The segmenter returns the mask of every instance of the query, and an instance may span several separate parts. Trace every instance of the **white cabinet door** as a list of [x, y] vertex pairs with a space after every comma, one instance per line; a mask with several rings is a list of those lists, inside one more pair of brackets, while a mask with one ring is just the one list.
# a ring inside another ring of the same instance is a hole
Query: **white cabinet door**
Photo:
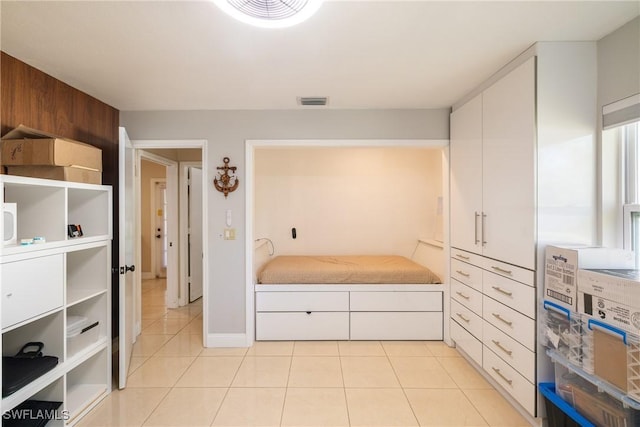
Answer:
[[479, 95], [455, 111], [451, 115], [450, 170], [450, 180], [451, 192], [450, 196], [451, 218], [451, 246], [475, 253], [482, 253], [482, 248], [480, 240], [480, 217], [482, 210], [482, 95]]
[[[535, 58], [531, 58], [483, 92], [482, 104], [483, 158], [482, 172], [483, 194], [482, 204], [485, 217], [482, 218], [483, 255], [530, 269], [535, 269], [535, 124]], [[454, 218], [452, 224], [458, 224], [459, 220]]]

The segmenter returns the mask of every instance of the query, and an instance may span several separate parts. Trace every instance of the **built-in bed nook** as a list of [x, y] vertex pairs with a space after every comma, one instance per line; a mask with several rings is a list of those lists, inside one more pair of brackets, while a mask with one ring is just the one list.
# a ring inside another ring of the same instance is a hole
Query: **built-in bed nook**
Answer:
[[446, 158], [441, 147], [257, 147], [254, 154], [254, 242], [255, 340], [443, 340], [443, 301], [445, 269], [443, 250], [443, 176]]

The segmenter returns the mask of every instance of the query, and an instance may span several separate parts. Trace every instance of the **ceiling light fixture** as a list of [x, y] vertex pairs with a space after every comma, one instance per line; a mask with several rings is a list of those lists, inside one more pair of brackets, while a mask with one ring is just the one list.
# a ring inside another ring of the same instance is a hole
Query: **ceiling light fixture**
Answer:
[[216, 5], [226, 13], [236, 19], [242, 22], [259, 27], [268, 28], [280, 28], [292, 26], [302, 22], [312, 16], [320, 7], [322, 0], [212, 0]]

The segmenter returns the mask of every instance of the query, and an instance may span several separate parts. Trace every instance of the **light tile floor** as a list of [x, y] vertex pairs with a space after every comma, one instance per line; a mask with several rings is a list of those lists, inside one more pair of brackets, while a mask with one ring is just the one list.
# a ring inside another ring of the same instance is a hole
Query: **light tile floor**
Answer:
[[202, 348], [202, 309], [200, 301], [176, 310], [166, 309], [164, 302], [165, 284], [163, 280], [143, 281], [143, 329], [134, 348], [127, 389], [121, 391], [115, 390], [79, 423], [79, 427], [104, 426], [371, 426], [481, 426], [524, 427], [530, 425], [458, 353], [441, 342], [345, 342], [257, 342], [252, 348]]

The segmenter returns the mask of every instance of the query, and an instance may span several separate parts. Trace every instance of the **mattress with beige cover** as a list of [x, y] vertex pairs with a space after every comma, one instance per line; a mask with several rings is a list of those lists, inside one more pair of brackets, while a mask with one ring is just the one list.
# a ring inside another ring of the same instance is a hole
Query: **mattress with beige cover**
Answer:
[[258, 283], [263, 284], [430, 284], [441, 283], [439, 278], [427, 268], [407, 258], [400, 256], [277, 256], [261, 268], [258, 273]]

